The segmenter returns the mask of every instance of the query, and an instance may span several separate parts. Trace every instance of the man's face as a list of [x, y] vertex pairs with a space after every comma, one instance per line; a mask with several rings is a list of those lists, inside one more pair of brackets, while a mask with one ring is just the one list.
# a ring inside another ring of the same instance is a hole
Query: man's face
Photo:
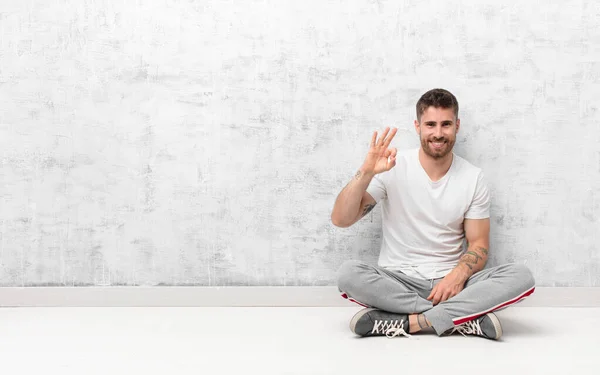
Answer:
[[456, 135], [460, 126], [460, 120], [455, 117], [453, 108], [437, 108], [430, 105], [421, 116], [420, 123], [415, 119], [415, 128], [420, 136], [421, 146], [425, 153], [435, 159], [440, 159], [449, 154], [452, 150], [456, 140]]

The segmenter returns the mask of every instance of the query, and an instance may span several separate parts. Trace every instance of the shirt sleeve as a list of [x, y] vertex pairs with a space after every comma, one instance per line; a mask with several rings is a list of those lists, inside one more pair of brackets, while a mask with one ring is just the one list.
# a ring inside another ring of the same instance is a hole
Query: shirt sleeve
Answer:
[[368, 193], [373, 197], [377, 204], [382, 199], [387, 199], [387, 193], [385, 183], [381, 175], [375, 175], [372, 179], [366, 191]]
[[471, 203], [464, 216], [467, 219], [484, 219], [490, 217], [490, 194], [487, 181], [482, 171], [478, 176], [474, 195]]

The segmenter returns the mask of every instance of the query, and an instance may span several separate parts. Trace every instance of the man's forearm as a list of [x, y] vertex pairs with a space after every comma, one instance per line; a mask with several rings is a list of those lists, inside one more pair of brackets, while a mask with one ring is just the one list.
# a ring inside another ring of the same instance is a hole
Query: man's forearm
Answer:
[[478, 244], [469, 244], [467, 251], [463, 255], [460, 259], [458, 264], [454, 269], [460, 269], [464, 276], [465, 281], [469, 278], [474, 274], [480, 271], [484, 268], [488, 258], [488, 249]]
[[[336, 200], [331, 217], [334, 222], [342, 225], [355, 219], [358, 213], [363, 194], [366, 190], [374, 174], [365, 172], [361, 168], [356, 173], [354, 177], [341, 191]], [[365, 211], [370, 211], [374, 207], [365, 207]], [[367, 213], [365, 212], [363, 216]]]

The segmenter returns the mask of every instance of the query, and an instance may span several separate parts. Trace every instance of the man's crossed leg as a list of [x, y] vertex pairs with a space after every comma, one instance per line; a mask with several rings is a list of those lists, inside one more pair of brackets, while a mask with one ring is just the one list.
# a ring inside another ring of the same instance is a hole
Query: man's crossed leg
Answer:
[[507, 264], [483, 270], [471, 276], [467, 281], [463, 290], [455, 296], [434, 306], [427, 298], [433, 288], [442, 279], [424, 280], [410, 277], [402, 273], [352, 260], [344, 263], [339, 270], [338, 287], [343, 297], [365, 307], [352, 318], [350, 325], [351, 330], [361, 336], [386, 335], [390, 337], [417, 332], [423, 328], [432, 327], [439, 336], [450, 334], [456, 331], [463, 334], [472, 334], [492, 339], [497, 339], [503, 334], [499, 319], [492, 313], [520, 301], [534, 292], [535, 288], [534, 278], [526, 266], [515, 264]]

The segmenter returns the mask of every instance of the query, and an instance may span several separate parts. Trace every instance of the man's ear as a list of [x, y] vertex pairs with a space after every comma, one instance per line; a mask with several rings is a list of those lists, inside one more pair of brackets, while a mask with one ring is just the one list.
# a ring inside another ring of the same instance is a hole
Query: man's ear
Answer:
[[456, 133], [458, 133], [460, 128], [460, 119], [457, 119], [456, 122]]
[[418, 135], [420, 135], [420, 128], [418, 120], [414, 120], [414, 123], [415, 129]]

